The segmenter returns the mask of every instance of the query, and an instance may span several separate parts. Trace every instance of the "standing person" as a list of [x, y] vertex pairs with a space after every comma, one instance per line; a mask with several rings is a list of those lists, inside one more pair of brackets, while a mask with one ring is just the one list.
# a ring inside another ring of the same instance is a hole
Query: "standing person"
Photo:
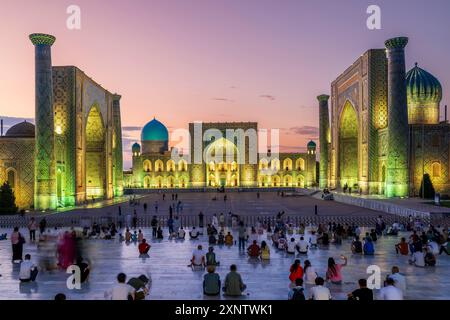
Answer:
[[239, 250], [245, 250], [245, 244], [247, 236], [246, 231], [246, 229], [243, 222], [241, 222], [243, 221], [239, 222], [238, 234], [239, 246]]
[[367, 280], [365, 279], [361, 279], [359, 281], [358, 280], [359, 288], [348, 294], [348, 300], [354, 300], [366, 302], [373, 301], [373, 292], [371, 289], [367, 288]]
[[12, 246], [12, 261], [15, 263], [20, 262], [24, 259], [22, 259], [23, 249], [23, 244], [25, 243], [25, 239], [19, 231], [19, 227], [14, 227], [13, 231], [10, 237]]
[[326, 279], [330, 281], [331, 283], [339, 285], [342, 284], [342, 267], [346, 266], [348, 261], [346, 257], [342, 255], [341, 259], [345, 260], [343, 264], [336, 264], [334, 258], [330, 257], [328, 260], [328, 268], [326, 274]]
[[292, 285], [294, 285], [297, 278], [303, 278], [303, 269], [302, 267], [299, 259], [297, 259], [293, 262], [295, 263], [291, 265], [290, 269], [290, 273], [289, 278], [291, 282]]
[[147, 204], [145, 201], [143, 205], [144, 212], [146, 215], [147, 211]]
[[155, 209], [155, 213], [158, 213], [158, 209], [159, 205], [158, 207], [158, 201], [155, 201], [154, 207]]
[[35, 237], [37, 226], [36, 222], [34, 217], [32, 217], [29, 222], [28, 225], [29, 233], [29, 237], [30, 241], [34, 241], [36, 240]]
[[43, 234], [45, 232], [47, 224], [47, 222], [45, 218], [45, 217], [41, 219], [39, 223], [40, 234]]
[[152, 237], [155, 238], [156, 238], [157, 234], [157, 230], [158, 222], [156, 215], [155, 217], [154, 215], [151, 221], [152, 233]]
[[225, 217], [223, 213], [220, 213], [219, 218], [219, 224], [221, 228], [224, 228], [225, 226]]
[[174, 232], [174, 220], [171, 215], [170, 217], [169, 215], [169, 220], [168, 218], [167, 223], [169, 231], [169, 235], [171, 236]]
[[19, 278], [21, 282], [34, 282], [36, 278], [38, 273], [38, 269], [31, 261], [31, 257], [30, 253], [25, 255], [25, 259], [22, 263], [21, 261], [20, 267]]
[[295, 285], [289, 292], [288, 296], [288, 300], [306, 300], [305, 298], [303, 285], [303, 281], [301, 278], [297, 278], [295, 281]]
[[234, 264], [230, 266], [230, 271], [226, 276], [224, 285], [223, 290], [225, 295], [230, 296], [241, 296], [243, 292], [246, 288], [247, 287], [242, 280], [242, 279], [241, 275], [237, 272], [237, 268]]
[[134, 213], [132, 221], [133, 225], [133, 229], [136, 229], [137, 227], [138, 219], [137, 214], [135, 209], [134, 212]]
[[198, 214], [199, 218], [199, 228], [203, 228], [204, 226], [204, 215], [200, 210], [199, 216]]
[[310, 293], [309, 298], [311, 300], [331, 300], [332, 298], [330, 291], [327, 287], [323, 286], [325, 282], [323, 278], [319, 277], [317, 277], [315, 281], [316, 286], [315, 286], [310, 289]]
[[306, 284], [315, 284], [315, 280], [318, 276], [316, 271], [314, 267], [312, 266], [310, 261], [305, 259], [303, 271], [304, 273], [304, 279]]
[[132, 219], [131, 214], [128, 213], [126, 217], [126, 226], [127, 228], [131, 228], [132, 226], [131, 221], [132, 223]]
[[394, 286], [395, 281], [391, 278], [387, 278], [386, 282], [386, 286], [380, 289], [378, 300], [403, 300], [403, 295], [402, 291], [398, 288]]
[[126, 283], [126, 274], [122, 273], [118, 273], [117, 279], [118, 283], [109, 291], [107, 296], [109, 296], [111, 300], [129, 300], [129, 295], [133, 301], [135, 298], [135, 290], [133, 287]]

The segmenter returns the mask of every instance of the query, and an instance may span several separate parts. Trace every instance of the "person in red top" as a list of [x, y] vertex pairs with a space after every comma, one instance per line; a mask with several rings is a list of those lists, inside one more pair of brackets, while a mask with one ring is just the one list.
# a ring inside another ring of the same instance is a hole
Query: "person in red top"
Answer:
[[302, 267], [299, 259], [297, 259], [293, 262], [295, 263], [290, 267], [290, 273], [289, 278], [292, 283], [295, 284], [296, 279], [301, 278], [303, 278], [303, 269]]
[[248, 255], [255, 258], [259, 257], [260, 253], [261, 253], [261, 249], [257, 243], [257, 242], [255, 239], [252, 244], [247, 249]]
[[407, 255], [409, 254], [408, 243], [407, 244], [405, 237], [401, 238], [401, 242], [395, 245], [396, 253], [398, 254], [400, 253], [402, 255]]
[[147, 254], [149, 251], [151, 246], [146, 242], [146, 239], [143, 239], [141, 243], [139, 244], [138, 249], [140, 254]]

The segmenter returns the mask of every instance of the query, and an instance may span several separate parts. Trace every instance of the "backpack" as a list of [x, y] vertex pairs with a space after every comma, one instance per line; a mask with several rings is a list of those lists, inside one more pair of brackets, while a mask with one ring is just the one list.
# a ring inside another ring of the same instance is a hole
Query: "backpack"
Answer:
[[303, 292], [303, 288], [297, 289], [299, 288], [293, 288], [293, 293], [294, 291], [292, 298], [292, 300], [305, 300], [305, 297]]

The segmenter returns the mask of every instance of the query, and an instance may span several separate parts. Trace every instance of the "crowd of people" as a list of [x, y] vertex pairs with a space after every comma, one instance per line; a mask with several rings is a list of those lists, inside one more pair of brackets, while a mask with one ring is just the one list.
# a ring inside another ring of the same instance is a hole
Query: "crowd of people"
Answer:
[[[199, 242], [189, 258], [189, 266], [193, 272], [204, 272], [203, 281], [203, 293], [208, 296], [241, 296], [246, 294], [247, 286], [235, 263], [227, 267], [229, 271], [223, 281], [217, 271], [222, 266], [215, 251], [215, 246], [237, 247], [239, 254], [248, 256], [251, 260], [263, 263], [270, 261], [273, 251], [284, 254], [294, 260], [286, 274], [288, 290], [287, 295], [288, 300], [329, 300], [334, 298], [329, 287], [342, 286], [344, 269], [349, 263], [349, 258], [342, 255], [337, 259], [329, 256], [326, 270], [319, 270], [308, 256], [311, 250], [320, 250], [333, 245], [342, 245], [348, 242], [351, 255], [375, 256], [376, 242], [382, 237], [396, 236], [402, 232], [399, 242], [392, 249], [399, 256], [407, 256], [410, 264], [419, 267], [436, 267], [438, 255], [449, 254], [448, 229], [443, 226], [426, 225], [418, 219], [410, 219], [406, 226], [396, 222], [388, 227], [381, 216], [377, 219], [374, 228], [363, 233], [363, 228], [353, 223], [342, 224], [331, 221], [325, 224], [311, 225], [295, 225], [285, 218], [285, 211], [278, 212], [274, 220], [260, 219], [253, 225], [249, 226], [244, 223], [239, 216], [230, 212], [226, 215], [222, 213], [213, 215], [206, 219], [203, 213], [199, 213], [198, 225], [190, 227], [183, 226], [180, 216], [183, 210], [183, 205], [177, 194], [172, 194], [172, 201], [167, 218], [158, 217], [159, 203], [155, 200], [154, 211], [150, 224], [151, 235], [146, 238], [143, 229], [139, 227], [137, 212], [142, 204], [137, 200], [130, 201], [134, 210], [122, 220], [122, 208], [118, 206], [118, 221], [67, 229], [49, 228], [44, 217], [38, 222], [32, 217], [28, 224], [29, 237], [22, 234], [16, 226], [10, 236], [13, 263], [20, 263], [19, 278], [21, 282], [32, 282], [37, 280], [40, 271], [65, 270], [73, 264], [81, 269], [81, 283], [88, 282], [91, 271], [90, 263], [84, 258], [82, 241], [88, 239], [106, 240], [117, 239], [121, 242], [136, 244], [138, 257], [150, 257], [151, 248], [166, 237], [170, 241], [174, 240]], [[117, 284], [109, 291], [105, 292], [105, 298], [116, 300], [143, 300], [150, 292], [151, 277], [144, 275], [127, 280], [126, 274], [120, 273], [117, 277]], [[379, 291], [377, 298], [385, 300], [403, 300], [406, 293], [406, 277], [401, 274], [398, 266], [393, 266], [390, 274], [386, 276], [383, 286]], [[366, 279], [358, 279], [358, 287], [348, 294], [348, 300], [370, 301], [374, 299], [374, 294]], [[29, 253], [23, 255], [23, 248], [28, 239], [32, 243], [36, 243], [41, 261], [35, 265]], [[147, 203], [142, 203], [143, 213], [147, 215], [148, 207]], [[207, 241], [207, 251], [203, 249], [203, 241]], [[54, 299], [65, 299], [64, 293]], [[409, 231], [411, 236], [402, 236]], [[163, 193], [163, 202], [167, 198]]]

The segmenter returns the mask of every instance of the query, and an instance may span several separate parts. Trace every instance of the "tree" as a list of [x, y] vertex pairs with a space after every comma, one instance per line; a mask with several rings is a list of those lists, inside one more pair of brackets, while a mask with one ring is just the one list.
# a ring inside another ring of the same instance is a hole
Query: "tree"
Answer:
[[0, 214], [13, 214], [17, 213], [18, 209], [15, 202], [15, 197], [14, 192], [10, 186], [6, 181], [0, 188]]
[[419, 196], [424, 198], [426, 199], [430, 199], [434, 198], [435, 194], [435, 190], [434, 188], [429, 174], [424, 174], [423, 177], [423, 179], [421, 183], [419, 194]]

